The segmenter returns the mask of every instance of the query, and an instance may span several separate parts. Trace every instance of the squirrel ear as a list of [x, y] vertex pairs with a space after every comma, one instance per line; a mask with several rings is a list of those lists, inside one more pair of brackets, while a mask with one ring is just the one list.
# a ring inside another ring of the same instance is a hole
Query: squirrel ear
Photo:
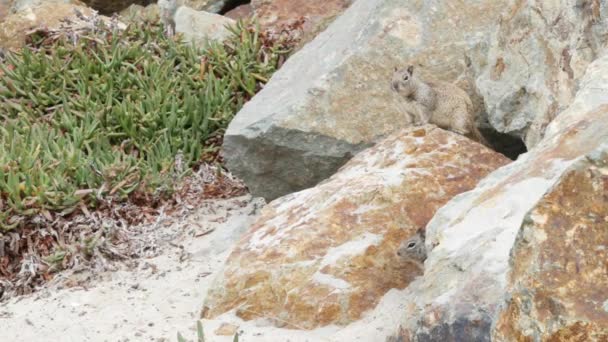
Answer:
[[397, 72], [398, 71], [398, 67], [396, 66], [394, 66], [394, 71]]
[[417, 231], [417, 233], [421, 235], [424, 239], [425, 237], [425, 231], [424, 227], [420, 227]]
[[408, 65], [407, 71], [410, 75], [413, 74], [414, 68], [413, 64], [412, 66], [411, 64], [409, 67]]

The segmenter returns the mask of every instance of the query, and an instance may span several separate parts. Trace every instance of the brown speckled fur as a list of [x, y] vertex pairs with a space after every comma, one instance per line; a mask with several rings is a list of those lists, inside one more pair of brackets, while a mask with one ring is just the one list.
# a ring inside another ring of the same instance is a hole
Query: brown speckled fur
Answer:
[[431, 123], [436, 125], [441, 128], [466, 136], [487, 146], [488, 144], [476, 127], [475, 122], [475, 115], [472, 102], [467, 93], [458, 87], [450, 83], [441, 81], [435, 82], [425, 82], [416, 76], [413, 65], [408, 67], [394, 72], [391, 84], [392, 89], [397, 92], [407, 100], [416, 102], [421, 109], [417, 124]]

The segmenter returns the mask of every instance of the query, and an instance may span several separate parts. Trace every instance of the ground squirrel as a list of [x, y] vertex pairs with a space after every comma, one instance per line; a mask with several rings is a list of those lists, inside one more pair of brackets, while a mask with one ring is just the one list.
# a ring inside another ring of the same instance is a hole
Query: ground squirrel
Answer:
[[427, 254], [425, 244], [425, 233], [424, 229], [419, 229], [414, 236], [409, 239], [404, 241], [399, 247], [397, 251], [397, 255], [404, 261], [409, 261], [413, 262], [423, 270], [423, 264], [427, 257]]
[[471, 100], [466, 92], [453, 84], [446, 82], [426, 82], [417, 77], [414, 73], [414, 66], [411, 65], [406, 68], [402, 69], [395, 68], [392, 79], [391, 88], [405, 98], [406, 100], [415, 102], [418, 112], [415, 124], [422, 124], [431, 123], [436, 125], [441, 128], [466, 136], [487, 146], [488, 144], [475, 125], [475, 115]]

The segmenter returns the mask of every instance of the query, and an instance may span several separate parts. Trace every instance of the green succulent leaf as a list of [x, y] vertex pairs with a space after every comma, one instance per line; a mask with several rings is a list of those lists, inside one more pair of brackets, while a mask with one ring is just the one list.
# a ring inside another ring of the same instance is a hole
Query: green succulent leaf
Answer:
[[158, 196], [169, 196], [174, 191], [176, 154], [182, 150], [182, 177], [218, 148], [210, 138], [221, 136], [237, 111], [266, 83], [290, 50], [290, 45], [282, 41], [271, 41], [252, 23], [240, 21], [229, 28], [231, 36], [223, 42], [211, 42], [201, 49], [164, 36], [161, 26], [148, 23], [119, 32], [103, 27], [82, 35], [75, 41], [66, 35], [47, 39], [42, 31], [31, 39], [32, 45], [17, 52], [9, 53], [0, 65], [0, 230], [14, 230], [42, 212], [69, 213], [83, 206], [92, 208], [104, 197], [111, 197], [116, 201], [123, 201], [137, 193]]

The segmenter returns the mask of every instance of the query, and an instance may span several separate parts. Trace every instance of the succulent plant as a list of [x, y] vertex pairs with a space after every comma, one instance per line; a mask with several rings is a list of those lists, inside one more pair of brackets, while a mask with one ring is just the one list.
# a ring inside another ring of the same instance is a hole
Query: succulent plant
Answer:
[[[201, 49], [163, 35], [162, 27], [148, 23], [140, 27], [129, 27], [124, 31], [102, 27], [77, 37], [69, 35], [48, 35], [43, 30], [31, 35], [29, 46], [18, 52], [8, 53], [0, 64], [0, 185], [0, 232], [25, 225], [35, 217], [48, 218], [54, 213], [66, 214], [83, 207], [93, 208], [100, 199], [109, 197], [120, 202], [137, 192], [155, 196], [167, 196], [171, 194], [176, 177], [181, 177], [219, 148], [215, 143], [237, 111], [264, 85], [289, 52], [289, 44], [280, 40], [270, 39], [251, 23], [239, 22], [231, 29], [232, 36], [223, 42], [212, 42]], [[175, 158], [179, 151], [181, 165], [176, 167]]]

